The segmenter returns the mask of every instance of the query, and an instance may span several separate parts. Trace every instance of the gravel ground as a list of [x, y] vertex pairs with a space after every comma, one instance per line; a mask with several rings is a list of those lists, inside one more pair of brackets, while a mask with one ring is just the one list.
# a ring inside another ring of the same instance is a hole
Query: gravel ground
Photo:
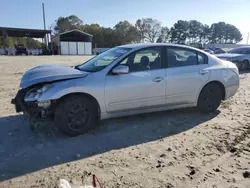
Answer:
[[62, 56], [0, 57], [0, 131], [0, 187], [22, 188], [27, 187], [55, 187], [59, 178], [65, 178], [74, 186], [91, 183], [91, 175], [95, 174], [100, 180], [105, 188], [129, 188], [133, 187], [146, 188], [198, 187], [203, 188], [207, 187], [216, 188], [250, 188], [250, 178], [247, 173], [250, 169], [250, 73], [241, 73], [241, 86], [236, 95], [228, 101], [224, 102], [216, 112], [209, 114], [202, 114], [193, 109], [187, 109], [145, 114], [102, 121], [100, 127], [90, 133], [74, 138], [67, 137], [58, 132], [50, 122], [41, 122], [38, 128], [32, 132], [29, 128], [27, 120], [21, 115], [16, 114], [13, 106], [9, 102], [15, 95], [18, 89], [21, 76], [27, 70], [35, 66], [46, 64], [77, 65], [90, 57]]

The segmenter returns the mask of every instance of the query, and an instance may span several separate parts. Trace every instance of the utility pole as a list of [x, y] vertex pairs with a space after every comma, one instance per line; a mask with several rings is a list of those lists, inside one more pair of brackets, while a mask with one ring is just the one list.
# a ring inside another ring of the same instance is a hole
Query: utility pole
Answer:
[[[46, 25], [45, 14], [44, 3], [42, 3], [43, 15], [44, 29], [45, 31], [46, 29]], [[47, 38], [47, 34], [46, 34], [44, 39], [45, 41], [46, 46], [48, 47], [48, 45], [47, 40], [48, 42]]]
[[248, 45], [249, 37], [249, 32], [248, 32], [246, 45]]

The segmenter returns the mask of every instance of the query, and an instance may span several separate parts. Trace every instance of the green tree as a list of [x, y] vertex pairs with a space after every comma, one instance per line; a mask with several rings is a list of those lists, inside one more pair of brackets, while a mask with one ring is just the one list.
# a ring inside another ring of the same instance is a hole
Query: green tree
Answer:
[[53, 28], [54, 32], [54, 34], [62, 33], [63, 32], [74, 29], [80, 29], [83, 23], [83, 21], [81, 19], [74, 15], [71, 15], [67, 17], [60, 17], [56, 20], [55, 21]]
[[134, 26], [137, 28], [139, 35], [138, 39], [139, 37], [141, 40], [145, 40], [152, 43], [157, 41], [157, 40], [161, 35], [161, 33], [162, 29], [161, 24], [158, 20], [150, 18], [144, 18], [136, 21], [136, 25]]
[[[75, 15], [64, 17], [60, 17], [55, 21], [54, 26], [54, 33], [57, 34], [68, 30], [75, 29], [79, 29], [93, 35], [93, 46], [97, 45], [97, 47], [111, 47], [115, 46], [129, 43], [148, 42], [162, 42], [164, 43], [169, 41], [173, 43], [177, 43], [182, 44], [189, 43], [236, 43], [242, 40], [242, 35], [239, 30], [234, 25], [228, 24], [224, 22], [215, 23], [209, 26], [200, 22], [196, 20], [184, 21], [186, 20], [178, 20], [169, 30], [167, 27], [163, 27], [159, 21], [151, 18], [146, 18], [138, 19], [134, 25], [127, 21], [121, 21], [116, 24], [113, 28], [109, 28], [103, 27], [98, 24], [83, 25], [83, 21]], [[29, 44], [27, 45], [33, 46], [34, 41], [27, 40], [22, 42]], [[10, 41], [9, 44], [11, 46], [17, 42], [15, 41]]]
[[201, 37], [203, 30], [203, 24], [199, 22], [196, 20], [192, 20], [188, 22], [188, 34], [189, 42], [192, 43], [196, 43], [201, 42]]
[[186, 41], [189, 35], [188, 30], [189, 32], [189, 23], [186, 21], [182, 20], [178, 20], [170, 30], [171, 40], [170, 40], [172, 43], [185, 44]]
[[141, 20], [143, 19], [138, 19], [136, 22], [135, 27], [137, 31], [138, 35], [138, 42], [143, 42], [143, 41], [145, 37], [145, 23]]
[[85, 32], [90, 34], [93, 35], [92, 42], [93, 42], [93, 46], [95, 46], [96, 43], [98, 46], [102, 46], [103, 44], [102, 28], [101, 26], [97, 24], [93, 24], [89, 25], [85, 24], [87, 25], [82, 26], [81, 29], [82, 30]]
[[160, 34], [156, 42], [159, 43], [164, 43], [169, 42], [169, 34], [170, 32], [168, 27], [162, 27], [160, 33]]
[[114, 26], [114, 34], [117, 40], [117, 44], [120, 45], [124, 44], [133, 43], [139, 40], [139, 38], [138, 33], [136, 27], [132, 25], [132, 24], [127, 21], [122, 21], [120, 22]]
[[203, 27], [202, 28], [200, 33], [199, 34], [199, 39], [200, 43], [201, 43], [205, 44], [209, 42], [211, 38], [211, 30], [209, 26], [205, 24], [201, 26]]
[[226, 24], [225, 31], [225, 43], [237, 43], [241, 41], [242, 39], [242, 35], [238, 28], [233, 25], [229, 24]]
[[104, 45], [100, 47], [109, 48], [116, 46], [117, 46], [117, 38], [114, 37], [114, 32], [112, 28], [108, 28], [102, 27], [103, 44]]
[[210, 38], [211, 43], [225, 43], [224, 41], [225, 37], [226, 23], [224, 22], [218, 22], [220, 23], [216, 23], [212, 24], [210, 30], [211, 28], [211, 40]]
[[210, 29], [211, 31], [211, 35], [210, 42], [213, 43], [222, 43], [220, 44], [227, 43], [237, 43], [241, 41], [242, 39], [242, 35], [238, 28], [233, 25], [229, 24], [227, 24], [224, 22], [220, 22], [212, 24]]

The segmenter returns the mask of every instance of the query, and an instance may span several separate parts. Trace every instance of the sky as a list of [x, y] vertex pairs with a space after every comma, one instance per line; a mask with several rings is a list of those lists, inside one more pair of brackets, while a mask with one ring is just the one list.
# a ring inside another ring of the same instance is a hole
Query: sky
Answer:
[[232, 24], [239, 28], [243, 35], [243, 40], [241, 43], [245, 44], [247, 40], [247, 36], [250, 31], [250, 0], [22, 0], [1, 0], [0, 5], [1, 10], [0, 13], [0, 27], [11, 27], [43, 29], [42, 7], [42, 3], [45, 3], [46, 23], [48, 29], [59, 16], [65, 17], [71, 15], [75, 15], [82, 19], [85, 24], [97, 23], [102, 26], [107, 27], [112, 27], [120, 21], [127, 20], [133, 23], [140, 18], [153, 18], [161, 21], [162, 25], [170, 28], [177, 20], [196, 20], [209, 25], [221, 21]]

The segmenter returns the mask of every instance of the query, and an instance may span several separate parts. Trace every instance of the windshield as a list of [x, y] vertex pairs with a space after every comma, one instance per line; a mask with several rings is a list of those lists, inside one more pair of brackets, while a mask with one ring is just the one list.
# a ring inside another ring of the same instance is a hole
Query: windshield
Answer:
[[91, 72], [95, 72], [99, 71], [103, 69], [113, 62], [115, 60], [124, 54], [128, 52], [132, 48], [127, 48], [118, 47], [107, 50], [99, 55], [96, 56], [85, 63], [81, 65], [76, 66], [76, 68], [82, 70], [82, 71]]

